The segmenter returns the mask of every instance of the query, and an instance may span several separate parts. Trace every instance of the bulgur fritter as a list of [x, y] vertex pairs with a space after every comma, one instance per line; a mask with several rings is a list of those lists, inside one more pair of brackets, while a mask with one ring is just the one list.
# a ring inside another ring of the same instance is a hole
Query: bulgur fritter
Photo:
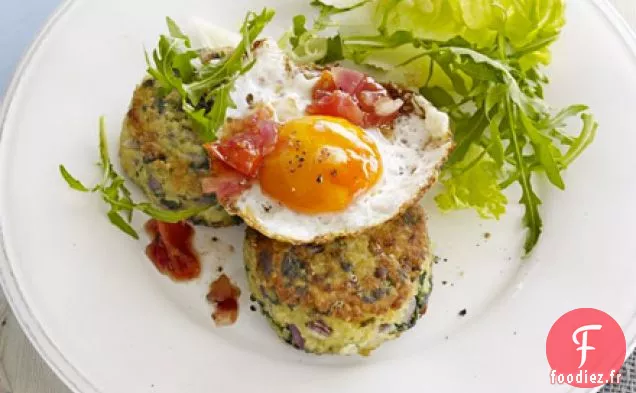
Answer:
[[244, 255], [251, 291], [280, 337], [296, 347], [312, 353], [367, 354], [383, 342], [396, 337], [403, 331], [411, 327], [426, 310], [427, 297], [431, 290], [431, 275], [432, 261], [424, 211], [418, 204], [391, 221], [352, 237], [340, 238], [326, 244], [293, 245], [270, 239], [248, 227], [244, 249]]
[[195, 224], [214, 226], [227, 226], [239, 223], [239, 219], [228, 214], [217, 202], [214, 196], [202, 194], [200, 179], [209, 174], [209, 160], [200, 140], [195, 132], [191, 121], [182, 109], [180, 95], [175, 91], [165, 95], [160, 94], [158, 83], [153, 79], [147, 78], [135, 90], [128, 113], [125, 119], [120, 139], [120, 162], [125, 172], [144, 192], [152, 202], [164, 208], [176, 210], [200, 206], [209, 208], [190, 219]]

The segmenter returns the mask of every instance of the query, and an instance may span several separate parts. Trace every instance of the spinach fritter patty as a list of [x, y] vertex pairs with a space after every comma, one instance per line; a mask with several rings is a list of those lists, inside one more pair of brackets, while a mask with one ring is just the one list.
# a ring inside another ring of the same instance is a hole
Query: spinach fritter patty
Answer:
[[152, 202], [164, 208], [177, 210], [200, 206], [209, 208], [190, 219], [195, 224], [219, 227], [232, 225], [238, 223], [239, 219], [228, 214], [217, 202], [214, 196], [203, 195], [199, 180], [209, 174], [209, 160], [200, 140], [193, 130], [193, 125], [181, 107], [181, 99], [178, 93], [174, 91], [164, 96], [160, 95], [158, 83], [153, 79], [147, 78], [134, 92], [129, 111], [124, 122], [120, 140], [120, 162], [125, 172], [144, 192]]
[[420, 206], [413, 206], [396, 219], [352, 237], [340, 238], [326, 244], [292, 245], [267, 238], [253, 229], [247, 228], [244, 255], [249, 284], [253, 295], [278, 335], [287, 343], [311, 353], [359, 354], [366, 355], [385, 341], [395, 338], [414, 325], [425, 310], [432, 283], [431, 279], [432, 261], [424, 211]]

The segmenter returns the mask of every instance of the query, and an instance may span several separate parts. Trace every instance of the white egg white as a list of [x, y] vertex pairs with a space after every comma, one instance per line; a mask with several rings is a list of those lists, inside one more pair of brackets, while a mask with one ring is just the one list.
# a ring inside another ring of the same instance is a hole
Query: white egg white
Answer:
[[[373, 128], [364, 129], [377, 145], [382, 159], [383, 171], [380, 179], [374, 186], [357, 197], [345, 210], [335, 213], [305, 214], [293, 210], [263, 193], [257, 181], [226, 207], [230, 213], [239, 215], [249, 225], [269, 237], [293, 243], [325, 242], [339, 236], [353, 234], [388, 221], [418, 201], [437, 179], [441, 167], [453, 146], [448, 117], [419, 95], [414, 95], [411, 103], [415, 109], [412, 113], [398, 117], [394, 123], [392, 135], [385, 137], [380, 130]], [[293, 118], [305, 116], [305, 109], [312, 102], [311, 91], [317, 79], [305, 76], [301, 69], [288, 60], [273, 40], [267, 40], [253, 52], [257, 60], [253, 68], [237, 80], [231, 97], [238, 106], [228, 111], [228, 118], [240, 118], [248, 114], [251, 108], [246, 96], [250, 95], [250, 102], [269, 106], [275, 112], [275, 120], [283, 122]]]

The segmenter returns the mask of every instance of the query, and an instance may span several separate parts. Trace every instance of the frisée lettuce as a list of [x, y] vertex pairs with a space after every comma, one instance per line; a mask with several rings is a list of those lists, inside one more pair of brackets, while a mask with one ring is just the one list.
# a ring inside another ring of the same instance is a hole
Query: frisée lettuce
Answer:
[[[565, 189], [562, 172], [593, 142], [598, 125], [585, 105], [574, 105], [554, 113], [544, 100], [544, 89], [549, 81], [541, 69], [551, 61], [550, 45], [556, 41], [565, 23], [565, 0], [315, 0], [311, 3], [319, 14], [310, 26], [303, 15], [294, 16], [292, 28], [280, 38], [279, 44], [297, 62], [324, 64], [345, 61], [353, 62], [378, 78], [403, 84], [418, 91], [450, 116], [457, 147], [446, 164], [441, 177], [442, 191], [434, 198], [442, 210], [473, 208], [484, 218], [499, 218], [505, 211], [507, 199], [502, 191], [516, 183], [521, 189], [521, 204], [525, 206], [524, 224], [528, 229], [524, 248], [527, 255], [538, 242], [543, 226], [539, 209], [541, 201], [534, 189], [533, 178], [543, 176], [556, 188]], [[573, 117], [580, 117], [582, 130], [576, 135], [566, 134], [566, 121]]]

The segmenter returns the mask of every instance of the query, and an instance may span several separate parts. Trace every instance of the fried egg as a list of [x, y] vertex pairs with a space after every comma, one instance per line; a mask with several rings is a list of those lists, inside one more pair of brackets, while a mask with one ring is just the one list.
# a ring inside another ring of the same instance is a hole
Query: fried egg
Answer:
[[[403, 102], [410, 110], [401, 112], [390, 126], [362, 128], [340, 117], [308, 115], [306, 111], [312, 100], [312, 89], [319, 80], [320, 72], [296, 65], [281, 51], [273, 40], [265, 39], [253, 51], [256, 62], [252, 69], [237, 79], [231, 97], [236, 105], [227, 112], [228, 119], [244, 119], [257, 104], [269, 108], [278, 125], [278, 140], [273, 151], [265, 157], [257, 179], [224, 206], [230, 213], [238, 215], [249, 225], [270, 238], [293, 243], [326, 242], [340, 236], [353, 234], [388, 221], [418, 201], [437, 179], [440, 169], [453, 146], [448, 117], [420, 95], [405, 91]], [[225, 137], [220, 130], [219, 139]]]

